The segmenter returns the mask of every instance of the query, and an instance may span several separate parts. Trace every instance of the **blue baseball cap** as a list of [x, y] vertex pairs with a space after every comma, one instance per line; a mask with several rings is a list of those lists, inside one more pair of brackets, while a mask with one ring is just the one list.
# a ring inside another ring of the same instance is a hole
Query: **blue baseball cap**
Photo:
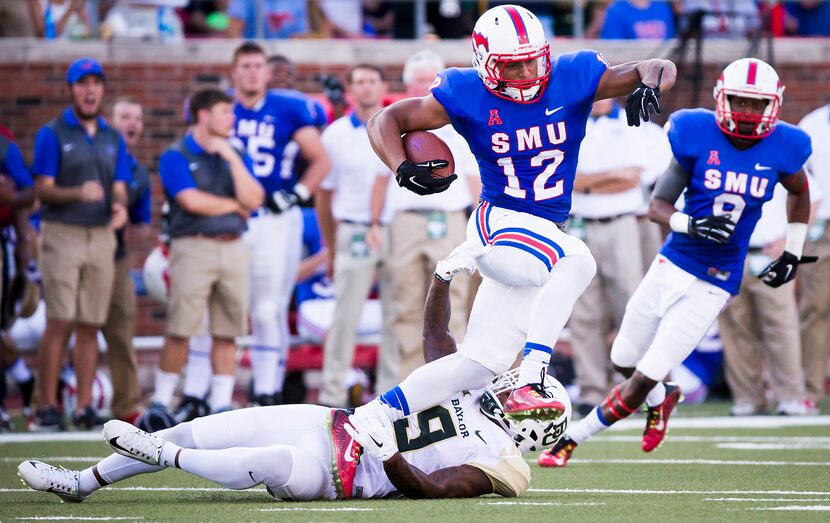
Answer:
[[103, 79], [104, 79], [104, 72], [100, 63], [96, 59], [85, 57], [77, 60], [72, 63], [67, 70], [66, 77], [67, 83], [71, 85], [77, 83], [84, 77], [88, 75], [96, 75]]

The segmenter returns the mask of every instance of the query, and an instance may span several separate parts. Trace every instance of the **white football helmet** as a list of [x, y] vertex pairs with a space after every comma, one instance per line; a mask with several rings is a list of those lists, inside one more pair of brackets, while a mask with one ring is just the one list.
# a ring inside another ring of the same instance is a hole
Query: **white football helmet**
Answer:
[[[108, 375], [100, 370], [96, 370], [93, 381], [91, 393], [92, 397], [91, 405], [103, 416], [110, 416], [113, 393], [113, 388], [112, 383]], [[71, 367], [67, 367], [62, 372], [60, 377], [62, 384], [60, 391], [65, 415], [71, 417], [77, 406], [77, 381], [74, 371]]]
[[521, 452], [537, 451], [553, 447], [566, 431], [572, 412], [570, 399], [563, 385], [554, 378], [546, 374], [545, 379], [545, 390], [565, 406], [565, 411], [555, 420], [526, 419], [518, 421], [505, 417], [502, 403], [498, 396], [509, 393], [516, 387], [519, 371], [517, 367], [495, 377], [487, 387], [479, 402], [482, 412], [489, 418], [497, 423], [512, 436], [517, 446]]
[[[784, 88], [781, 84], [777, 72], [768, 64], [755, 58], [743, 58], [733, 62], [726, 67], [717, 82], [713, 92], [716, 103], [716, 117], [718, 125], [725, 134], [742, 138], [759, 139], [768, 136], [777, 124], [779, 112], [783, 99]], [[767, 100], [766, 107], [762, 115], [733, 111], [729, 100], [731, 96]], [[739, 122], [743, 121], [755, 123], [752, 133], [741, 132]]]
[[162, 244], [153, 249], [145, 261], [142, 272], [143, 282], [148, 294], [162, 304], [167, 304], [169, 298], [170, 284], [168, 250], [167, 246]]
[[[502, 5], [490, 9], [481, 15], [475, 25], [472, 35], [473, 64], [487, 89], [499, 97], [523, 103], [530, 103], [544, 88], [549, 80], [551, 71], [550, 48], [545, 36], [543, 26], [536, 16], [524, 7], [513, 5]], [[510, 80], [503, 77], [503, 70], [511, 63], [528, 61], [536, 60], [536, 76], [531, 78]]]

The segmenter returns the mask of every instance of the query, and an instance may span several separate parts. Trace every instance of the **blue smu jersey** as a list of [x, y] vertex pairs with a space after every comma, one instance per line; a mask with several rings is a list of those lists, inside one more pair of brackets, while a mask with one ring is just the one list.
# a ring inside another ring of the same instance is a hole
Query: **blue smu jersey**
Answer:
[[292, 137], [297, 130], [303, 127], [316, 125], [312, 112], [310, 98], [289, 93], [270, 91], [256, 106], [249, 108], [237, 103], [233, 104], [236, 120], [234, 128], [234, 137], [242, 150], [246, 151], [253, 163], [253, 173], [268, 193], [283, 189], [291, 189], [296, 182], [294, 174], [294, 164], [297, 152], [297, 145], [292, 141]]
[[553, 58], [551, 77], [545, 91], [530, 103], [524, 104], [498, 97], [488, 90], [473, 68], [451, 68], [440, 73], [431, 89], [432, 95], [443, 105], [455, 128], [467, 141], [478, 162], [483, 186], [481, 197], [495, 206], [535, 215], [557, 222], [564, 222], [568, 217], [579, 150], [598, 84], [609, 64], [596, 51], [578, 51]]
[[733, 294], [739, 291], [750, 237], [761, 214], [763, 203], [772, 198], [776, 183], [800, 170], [811, 154], [810, 137], [797, 127], [780, 121], [773, 132], [749, 149], [741, 150], [735, 148], [718, 126], [713, 111], [701, 109], [679, 110], [670, 117], [668, 136], [675, 159], [691, 175], [685, 194], [685, 213], [695, 218], [728, 213], [737, 224], [730, 242], [725, 244], [694, 238], [685, 234], [671, 234], [660, 252], [682, 269]]

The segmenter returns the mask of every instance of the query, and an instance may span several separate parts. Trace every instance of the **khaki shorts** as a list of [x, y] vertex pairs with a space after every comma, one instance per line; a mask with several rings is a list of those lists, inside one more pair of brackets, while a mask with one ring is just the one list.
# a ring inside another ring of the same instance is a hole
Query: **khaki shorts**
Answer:
[[43, 221], [40, 239], [40, 263], [47, 319], [63, 320], [98, 326], [103, 325], [107, 317], [114, 276], [114, 255], [116, 247], [115, 233], [107, 227], [95, 227], [74, 225], [51, 221]]
[[176, 337], [189, 337], [204, 332], [204, 312], [207, 306], [209, 314], [209, 330], [212, 336], [222, 338], [232, 338], [247, 334], [247, 319], [250, 290], [250, 252], [242, 240], [222, 241], [197, 237], [174, 238], [170, 246], [170, 277], [171, 283], [167, 334]]

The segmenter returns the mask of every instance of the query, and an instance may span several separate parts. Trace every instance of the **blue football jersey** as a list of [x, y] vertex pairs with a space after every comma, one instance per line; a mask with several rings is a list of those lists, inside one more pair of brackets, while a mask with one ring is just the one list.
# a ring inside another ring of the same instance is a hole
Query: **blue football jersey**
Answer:
[[297, 153], [297, 145], [292, 141], [292, 137], [297, 130], [303, 127], [316, 125], [312, 112], [313, 106], [309, 98], [288, 93], [271, 91], [254, 107], [248, 108], [237, 102], [233, 105], [236, 118], [234, 129], [234, 138], [238, 140], [238, 144], [250, 157], [253, 163], [253, 173], [268, 193], [283, 189], [291, 189], [296, 182], [294, 174], [294, 165]]
[[545, 90], [531, 103], [524, 104], [498, 97], [488, 90], [473, 68], [451, 68], [440, 73], [431, 89], [432, 94], [443, 106], [450, 117], [454, 127], [467, 141], [478, 162], [483, 186], [481, 197], [495, 206], [535, 215], [557, 222], [564, 222], [568, 217], [579, 150], [598, 84], [609, 64], [596, 51], [578, 51], [553, 58], [551, 77]]
[[682, 269], [733, 294], [739, 291], [750, 237], [761, 214], [763, 204], [772, 198], [776, 182], [801, 170], [811, 153], [810, 137], [799, 128], [780, 121], [773, 132], [748, 149], [742, 150], [735, 148], [718, 126], [713, 111], [701, 109], [679, 110], [670, 117], [668, 136], [675, 159], [691, 176], [684, 196], [685, 202], [684, 212], [694, 218], [728, 213], [737, 225], [729, 243], [721, 244], [683, 234], [671, 234], [660, 252]]

